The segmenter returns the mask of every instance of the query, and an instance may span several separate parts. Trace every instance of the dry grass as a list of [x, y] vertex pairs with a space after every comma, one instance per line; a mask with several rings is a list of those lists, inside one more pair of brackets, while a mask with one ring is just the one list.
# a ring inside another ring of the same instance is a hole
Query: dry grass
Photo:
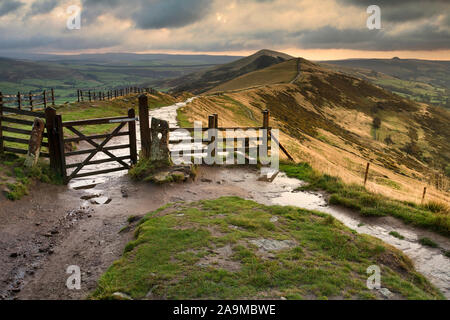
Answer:
[[[323, 173], [341, 178], [343, 182], [350, 183], [363, 184], [364, 172], [368, 159], [378, 157], [366, 148], [362, 149], [355, 143], [346, 143], [345, 139], [324, 129], [318, 129], [316, 137], [304, 133], [300, 138], [291, 134], [292, 129], [287, 122], [271, 117], [270, 125], [274, 128], [280, 128], [280, 141], [287, 148], [297, 161], [307, 161], [315, 169]], [[187, 106], [183, 111], [191, 122], [200, 120], [206, 127], [208, 115], [215, 113], [219, 114], [219, 125], [224, 127], [261, 125], [262, 121], [261, 111], [267, 107], [261, 99], [260, 92], [273, 93], [283, 89], [286, 90], [296, 85], [275, 85], [270, 87], [231, 93], [221, 96], [203, 96]], [[449, 203], [449, 194], [428, 184], [428, 175], [405, 166], [400, 161], [396, 162], [397, 172], [389, 169], [377, 161], [372, 161], [367, 189], [373, 192], [402, 201], [407, 201], [417, 203], [421, 202], [423, 187], [427, 186], [428, 190], [426, 200]], [[346, 110], [342, 108], [337, 109], [325, 108], [324, 112], [329, 112], [331, 117], [340, 116], [339, 120], [342, 125], [356, 134], [360, 135], [360, 139], [366, 143], [370, 143], [369, 127], [372, 120], [365, 113]], [[313, 113], [318, 111], [302, 97], [301, 106], [307, 108]], [[380, 141], [371, 142], [375, 150], [380, 153], [384, 146]], [[286, 158], [282, 153], [281, 155], [282, 160]], [[352, 119], [356, 116], [358, 121]]]

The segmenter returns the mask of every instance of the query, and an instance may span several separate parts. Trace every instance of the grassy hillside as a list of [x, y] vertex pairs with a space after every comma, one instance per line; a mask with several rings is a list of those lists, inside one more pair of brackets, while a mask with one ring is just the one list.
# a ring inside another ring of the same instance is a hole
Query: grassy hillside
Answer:
[[384, 299], [378, 290], [369, 290], [366, 286], [368, 265], [380, 265], [382, 277], [381, 282], [397, 299], [441, 299], [442, 295], [422, 276], [415, 271], [410, 260], [397, 250], [372, 237], [355, 233], [330, 216], [293, 207], [267, 206], [235, 197], [226, 197], [214, 200], [186, 203], [170, 204], [148, 215], [141, 220], [135, 231], [135, 239], [127, 244], [122, 257], [111, 266], [98, 282], [98, 287], [90, 297], [96, 299], [114, 299], [114, 293], [126, 294], [135, 299], [359, 299]]
[[420, 201], [424, 185], [428, 187], [428, 199], [448, 202], [449, 181], [444, 176], [445, 169], [450, 161], [450, 126], [450, 112], [441, 108], [413, 102], [359, 79], [330, 70], [301, 58], [300, 62], [301, 74], [294, 84], [279, 84], [228, 93], [215, 96], [202, 96], [182, 110], [190, 121], [197, 120], [203, 121], [206, 126], [207, 114], [218, 113], [220, 124], [226, 126], [253, 126], [262, 124], [261, 111], [267, 108], [271, 113], [271, 126], [281, 129], [281, 141], [298, 160], [309, 161], [317, 170], [342, 178], [344, 182], [361, 184], [366, 164], [369, 160], [372, 164], [368, 188], [374, 192], [398, 199], [416, 202]]
[[395, 59], [356, 59], [332, 61], [327, 61], [323, 63], [340, 71], [369, 81], [406, 98], [421, 102], [425, 102], [450, 108], [450, 61], [433, 61], [393, 58]]
[[190, 74], [184, 77], [167, 82], [167, 86], [174, 87], [173, 91], [176, 92], [189, 91], [196, 94], [205, 92], [215, 87], [240, 76], [255, 71], [260, 70], [281, 62], [292, 59], [294, 57], [281, 53], [268, 50], [262, 50], [248, 57], [243, 58], [233, 62], [212, 68], [201, 72]]
[[237, 90], [243, 90], [254, 87], [283, 83], [288, 83], [294, 80], [298, 73], [299, 63], [299, 59], [293, 59], [256, 71], [243, 75], [222, 84], [208, 91], [207, 93], [213, 93]]

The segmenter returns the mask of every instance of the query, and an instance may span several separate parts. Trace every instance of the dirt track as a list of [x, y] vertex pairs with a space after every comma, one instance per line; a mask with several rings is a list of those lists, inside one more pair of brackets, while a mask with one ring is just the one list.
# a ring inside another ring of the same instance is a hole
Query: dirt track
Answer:
[[[32, 194], [17, 202], [10, 202], [5, 199], [1, 199], [0, 220], [0, 293], [3, 299], [83, 299], [94, 288], [99, 277], [113, 261], [120, 257], [125, 244], [131, 239], [131, 232], [118, 233], [123, 227], [128, 225], [127, 218], [133, 215], [143, 215], [160, 207], [168, 202], [182, 201], [193, 201], [201, 199], [215, 198], [225, 195], [248, 196], [247, 192], [237, 186], [218, 184], [214, 179], [215, 168], [211, 168], [201, 173], [196, 182], [158, 187], [153, 185], [132, 183], [125, 177], [115, 178], [90, 190], [75, 190], [62, 186], [37, 185]], [[79, 265], [82, 273], [82, 289], [78, 291], [68, 290], [65, 285], [68, 276], [65, 272], [69, 265]], [[80, 198], [94, 191], [102, 193], [112, 199], [110, 203], [102, 205], [94, 205]], [[202, 183], [203, 175], [208, 175], [208, 180]], [[123, 198], [124, 192], [129, 196]]]

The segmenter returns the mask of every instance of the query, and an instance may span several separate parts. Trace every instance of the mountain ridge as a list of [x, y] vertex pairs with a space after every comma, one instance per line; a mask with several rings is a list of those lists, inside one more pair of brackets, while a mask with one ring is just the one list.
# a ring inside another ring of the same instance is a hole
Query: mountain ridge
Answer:
[[249, 56], [224, 65], [217, 66], [206, 70], [168, 81], [167, 85], [172, 88], [172, 92], [177, 93], [185, 91], [189, 91], [195, 94], [203, 93], [219, 85], [243, 75], [254, 71], [263, 69], [282, 62], [293, 59], [293, 57], [284, 53], [273, 51], [274, 50], [263, 49]]

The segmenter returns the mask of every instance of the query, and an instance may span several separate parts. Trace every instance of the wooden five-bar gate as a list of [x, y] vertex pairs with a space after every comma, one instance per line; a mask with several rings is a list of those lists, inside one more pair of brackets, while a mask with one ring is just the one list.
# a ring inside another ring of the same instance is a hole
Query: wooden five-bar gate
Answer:
[[[48, 117], [54, 119], [48, 130], [54, 133], [54, 139], [55, 147], [49, 148], [55, 152], [50, 158], [55, 159], [55, 166], [62, 176], [65, 183], [68, 183], [72, 179], [126, 170], [130, 169], [131, 165], [137, 164], [136, 125], [135, 109], [130, 109], [127, 115], [120, 117], [112, 117], [106, 118], [63, 122], [61, 115], [56, 115], [53, 109], [48, 111], [53, 114]], [[102, 125], [105, 124], [118, 124], [111, 133], [92, 135], [84, 135], [79, 127]], [[82, 141], [84, 141], [94, 148], [72, 151], [65, 151], [65, 146]], [[117, 162], [118, 166], [109, 169], [82, 171], [82, 169], [88, 166], [102, 164], [111, 162]], [[124, 144], [108, 146], [114, 137], [129, 136], [128, 143]], [[73, 163], [68, 163], [67, 158], [86, 155], [88, 156], [81, 161]], [[106, 154], [107, 158], [97, 159], [93, 158], [100, 153]], [[119, 156], [112, 154], [113, 150], [122, 150], [123, 155]], [[72, 133], [71, 136], [65, 138], [64, 131]]]

